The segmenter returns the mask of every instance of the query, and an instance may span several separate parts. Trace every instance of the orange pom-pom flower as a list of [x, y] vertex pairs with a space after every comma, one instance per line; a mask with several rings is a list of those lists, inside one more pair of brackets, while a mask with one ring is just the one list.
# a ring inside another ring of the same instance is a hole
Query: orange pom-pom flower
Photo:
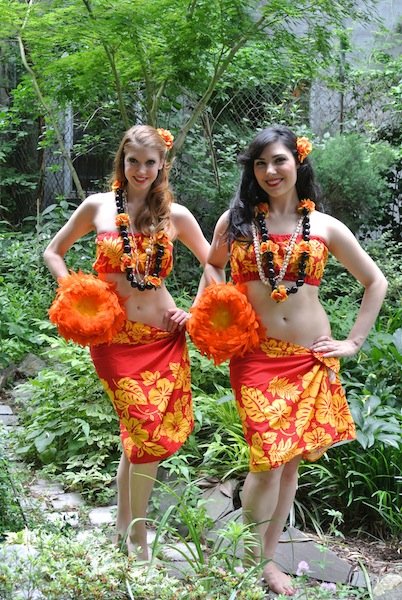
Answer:
[[199, 350], [209, 358], [212, 358], [215, 364], [219, 364], [233, 357], [243, 356], [247, 352], [256, 348], [259, 344], [261, 327], [253, 308], [249, 302], [246, 295], [231, 283], [214, 283], [205, 289], [195, 306], [190, 311], [192, 315], [187, 324], [187, 329], [192, 340]]
[[80, 272], [72, 273], [59, 279], [59, 286], [56, 292], [56, 297], [49, 310], [49, 318], [57, 326], [59, 334], [67, 340], [71, 340], [83, 346], [110, 343], [115, 334], [122, 328], [126, 317], [125, 310], [121, 305], [118, 296], [113, 289], [113, 285], [101, 280], [93, 275]]

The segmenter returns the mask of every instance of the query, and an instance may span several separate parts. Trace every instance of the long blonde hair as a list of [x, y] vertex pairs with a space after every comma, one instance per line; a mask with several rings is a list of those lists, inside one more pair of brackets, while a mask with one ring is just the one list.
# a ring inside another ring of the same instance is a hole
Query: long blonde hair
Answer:
[[174, 198], [169, 184], [168, 173], [170, 169], [170, 165], [166, 162], [166, 154], [167, 148], [163, 139], [156, 129], [147, 125], [136, 125], [126, 131], [120, 143], [114, 159], [113, 171], [111, 179], [113, 183], [118, 181], [123, 189], [127, 186], [127, 180], [124, 174], [124, 168], [125, 148], [127, 144], [147, 147], [158, 151], [163, 164], [156, 179], [153, 183], [147, 197], [144, 209], [136, 218], [135, 226], [138, 231], [149, 231], [151, 225], [155, 225], [157, 230], [168, 229], [170, 221], [170, 208]]

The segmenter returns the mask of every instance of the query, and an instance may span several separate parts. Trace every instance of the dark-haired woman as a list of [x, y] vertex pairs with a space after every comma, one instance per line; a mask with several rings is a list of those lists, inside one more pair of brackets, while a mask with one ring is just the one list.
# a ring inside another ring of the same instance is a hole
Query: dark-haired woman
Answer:
[[[233, 282], [241, 284], [267, 335], [256, 350], [230, 360], [231, 380], [246, 439], [250, 447], [250, 471], [245, 482], [243, 494], [244, 519], [253, 526], [260, 543], [253, 557], [256, 561], [267, 560], [263, 574], [268, 585], [274, 592], [292, 596], [295, 592], [290, 579], [272, 560], [295, 496], [300, 459], [316, 460], [331, 446], [355, 439], [355, 429], [338, 376], [339, 358], [358, 352], [376, 319], [386, 292], [387, 283], [381, 271], [362, 248], [348, 228], [336, 219], [317, 210], [317, 190], [308, 156], [312, 147], [307, 138], [298, 138], [287, 128], [279, 126], [265, 129], [258, 134], [240, 160], [243, 170], [239, 188], [229, 211], [223, 214], [217, 223], [205, 273], [208, 281], [223, 282], [225, 264], [229, 259]], [[361, 307], [347, 339], [337, 340], [332, 337], [328, 317], [319, 301], [318, 290], [329, 251], [333, 254], [364, 287]]]
[[210, 247], [194, 217], [184, 206], [174, 203], [168, 180], [167, 152], [174, 142], [170, 132], [144, 125], [132, 127], [124, 135], [114, 160], [113, 190], [88, 197], [51, 241], [44, 254], [45, 261], [55, 278], [62, 278], [69, 273], [63, 257], [75, 241], [91, 231], [96, 231], [96, 259], [94, 265], [99, 277], [114, 284], [119, 295], [124, 301], [126, 320], [123, 327], [114, 337], [112, 343], [91, 346], [91, 353], [96, 370], [119, 416], [123, 451], [117, 474], [118, 495], [117, 522], [117, 537], [123, 537], [133, 521], [127, 540], [128, 551], [143, 560], [148, 558], [145, 521], [148, 503], [160, 461], [174, 453], [186, 440], [193, 427], [189, 364], [184, 329], [189, 313], [177, 308], [164, 283], [173, 267], [173, 240], [178, 239], [190, 249], [201, 264], [205, 264]]

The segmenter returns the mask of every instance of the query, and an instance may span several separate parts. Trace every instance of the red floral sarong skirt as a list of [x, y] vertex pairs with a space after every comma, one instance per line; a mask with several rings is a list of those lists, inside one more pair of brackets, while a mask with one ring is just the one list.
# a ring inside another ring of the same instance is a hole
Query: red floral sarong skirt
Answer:
[[153, 462], [167, 458], [179, 449], [189, 436], [193, 428], [193, 418], [189, 360], [184, 331], [172, 333], [138, 322], [126, 321], [122, 330], [114, 336], [111, 344], [91, 346], [91, 355], [98, 375], [113, 404], [120, 421], [121, 438], [124, 451], [129, 461], [135, 464]]
[[335, 358], [326, 358], [299, 345], [270, 338], [261, 341], [259, 348], [241, 358], [232, 359], [230, 365], [230, 376], [245, 437], [250, 447], [250, 470], [254, 472], [269, 470], [278, 467], [299, 455], [311, 461], [317, 460], [329, 448], [335, 444], [353, 440], [356, 436], [354, 423], [338, 376], [339, 360]]

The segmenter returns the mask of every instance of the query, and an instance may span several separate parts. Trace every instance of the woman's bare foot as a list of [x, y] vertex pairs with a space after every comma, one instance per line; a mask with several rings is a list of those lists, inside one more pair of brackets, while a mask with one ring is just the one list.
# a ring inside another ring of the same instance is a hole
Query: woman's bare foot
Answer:
[[122, 534], [117, 532], [116, 533], [112, 535], [111, 540], [114, 545], [118, 547], [120, 547], [125, 536], [125, 535]]
[[146, 539], [139, 541], [129, 536], [128, 536], [126, 541], [128, 553], [128, 555], [133, 557], [139, 561], [148, 561], [149, 559], [148, 548]]
[[291, 580], [289, 576], [281, 571], [279, 569], [273, 561], [270, 561], [264, 568], [263, 574], [263, 578], [270, 590], [277, 594], [282, 594], [288, 596], [292, 596], [295, 594], [295, 590], [291, 583]]

